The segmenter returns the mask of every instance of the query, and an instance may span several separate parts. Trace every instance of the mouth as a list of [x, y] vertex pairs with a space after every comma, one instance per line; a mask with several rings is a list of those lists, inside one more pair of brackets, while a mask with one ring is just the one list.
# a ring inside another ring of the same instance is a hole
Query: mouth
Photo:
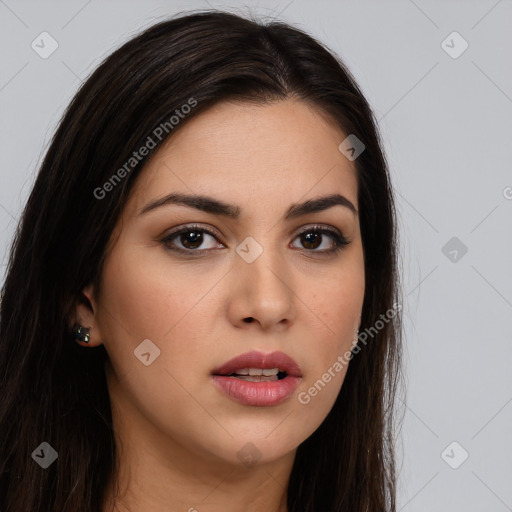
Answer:
[[212, 371], [212, 380], [223, 393], [233, 400], [245, 405], [260, 406], [271, 406], [280, 404], [290, 396], [302, 380], [300, 367], [292, 358], [282, 352], [273, 352], [269, 354], [253, 351], [238, 356], [228, 361], [221, 366]]
[[274, 352], [266, 354], [256, 351], [252, 351], [240, 355], [231, 359], [219, 367], [212, 371], [212, 375], [227, 376], [231, 376], [245, 380], [253, 381], [260, 380], [280, 380], [289, 375], [295, 377], [301, 377], [301, 371], [299, 365], [289, 356], [282, 352]]
[[220, 376], [228, 376], [236, 378], [250, 382], [270, 382], [285, 379], [288, 375], [286, 371], [279, 370], [279, 368], [264, 369], [260, 368], [246, 368], [242, 369], [239, 369], [229, 375], [217, 374]]

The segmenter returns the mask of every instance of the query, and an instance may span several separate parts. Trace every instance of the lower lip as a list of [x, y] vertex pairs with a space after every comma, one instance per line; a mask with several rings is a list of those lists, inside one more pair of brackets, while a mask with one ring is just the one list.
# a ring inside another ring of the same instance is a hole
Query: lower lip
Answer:
[[288, 376], [283, 379], [275, 381], [252, 382], [229, 376], [212, 375], [212, 379], [219, 388], [232, 399], [237, 402], [245, 405], [258, 406], [275, 406], [285, 401], [295, 390], [301, 381], [300, 377]]

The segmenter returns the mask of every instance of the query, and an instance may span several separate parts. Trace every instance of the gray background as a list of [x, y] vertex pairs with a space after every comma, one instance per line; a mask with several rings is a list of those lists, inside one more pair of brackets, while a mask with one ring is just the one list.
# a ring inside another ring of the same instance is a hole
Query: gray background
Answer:
[[[106, 55], [144, 27], [182, 10], [214, 7], [272, 17], [277, 16], [300, 27], [322, 40], [345, 60], [374, 109], [380, 125], [398, 201], [404, 278], [405, 364], [407, 391], [399, 457], [401, 465], [398, 509], [404, 512], [497, 512], [512, 510], [512, 371], [512, 314], [512, 65], [512, 0], [452, 1], [315, 1], [297, 0], [232, 3], [196, 1], [183, 2], [101, 1], [36, 2], [0, 0], [1, 47], [0, 86], [0, 138], [2, 161], [0, 169], [0, 277], [3, 281], [9, 243], [50, 137], [62, 113], [80, 83]], [[41, 58], [30, 46], [43, 30], [49, 32], [60, 46], [48, 59]], [[461, 40], [448, 35], [456, 30], [470, 46], [457, 59], [446, 53], [462, 50]], [[470, 455], [461, 465], [463, 449]]]

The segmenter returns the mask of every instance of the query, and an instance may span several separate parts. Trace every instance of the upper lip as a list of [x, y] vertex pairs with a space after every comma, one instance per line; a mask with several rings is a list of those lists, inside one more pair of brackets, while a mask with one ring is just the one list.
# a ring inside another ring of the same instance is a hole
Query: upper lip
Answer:
[[213, 370], [212, 374], [217, 375], [229, 375], [240, 369], [251, 368], [267, 369], [278, 368], [280, 372], [286, 372], [289, 376], [301, 377], [301, 371], [299, 365], [289, 356], [282, 352], [276, 351], [266, 354], [256, 351], [250, 351], [235, 357], [226, 362], [221, 366]]

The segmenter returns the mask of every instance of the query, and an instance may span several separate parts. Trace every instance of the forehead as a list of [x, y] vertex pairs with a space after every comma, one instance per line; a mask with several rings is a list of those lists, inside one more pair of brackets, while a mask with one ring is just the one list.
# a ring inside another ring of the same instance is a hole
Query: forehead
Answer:
[[128, 207], [134, 213], [140, 210], [147, 201], [174, 191], [186, 193], [219, 194], [243, 204], [263, 198], [278, 205], [287, 196], [289, 202], [311, 195], [317, 195], [335, 190], [342, 193], [357, 206], [357, 177], [355, 167], [337, 148], [347, 135], [318, 110], [301, 101], [289, 99], [266, 104], [252, 104], [237, 102], [222, 102], [191, 119], [162, 145], [137, 178]]

